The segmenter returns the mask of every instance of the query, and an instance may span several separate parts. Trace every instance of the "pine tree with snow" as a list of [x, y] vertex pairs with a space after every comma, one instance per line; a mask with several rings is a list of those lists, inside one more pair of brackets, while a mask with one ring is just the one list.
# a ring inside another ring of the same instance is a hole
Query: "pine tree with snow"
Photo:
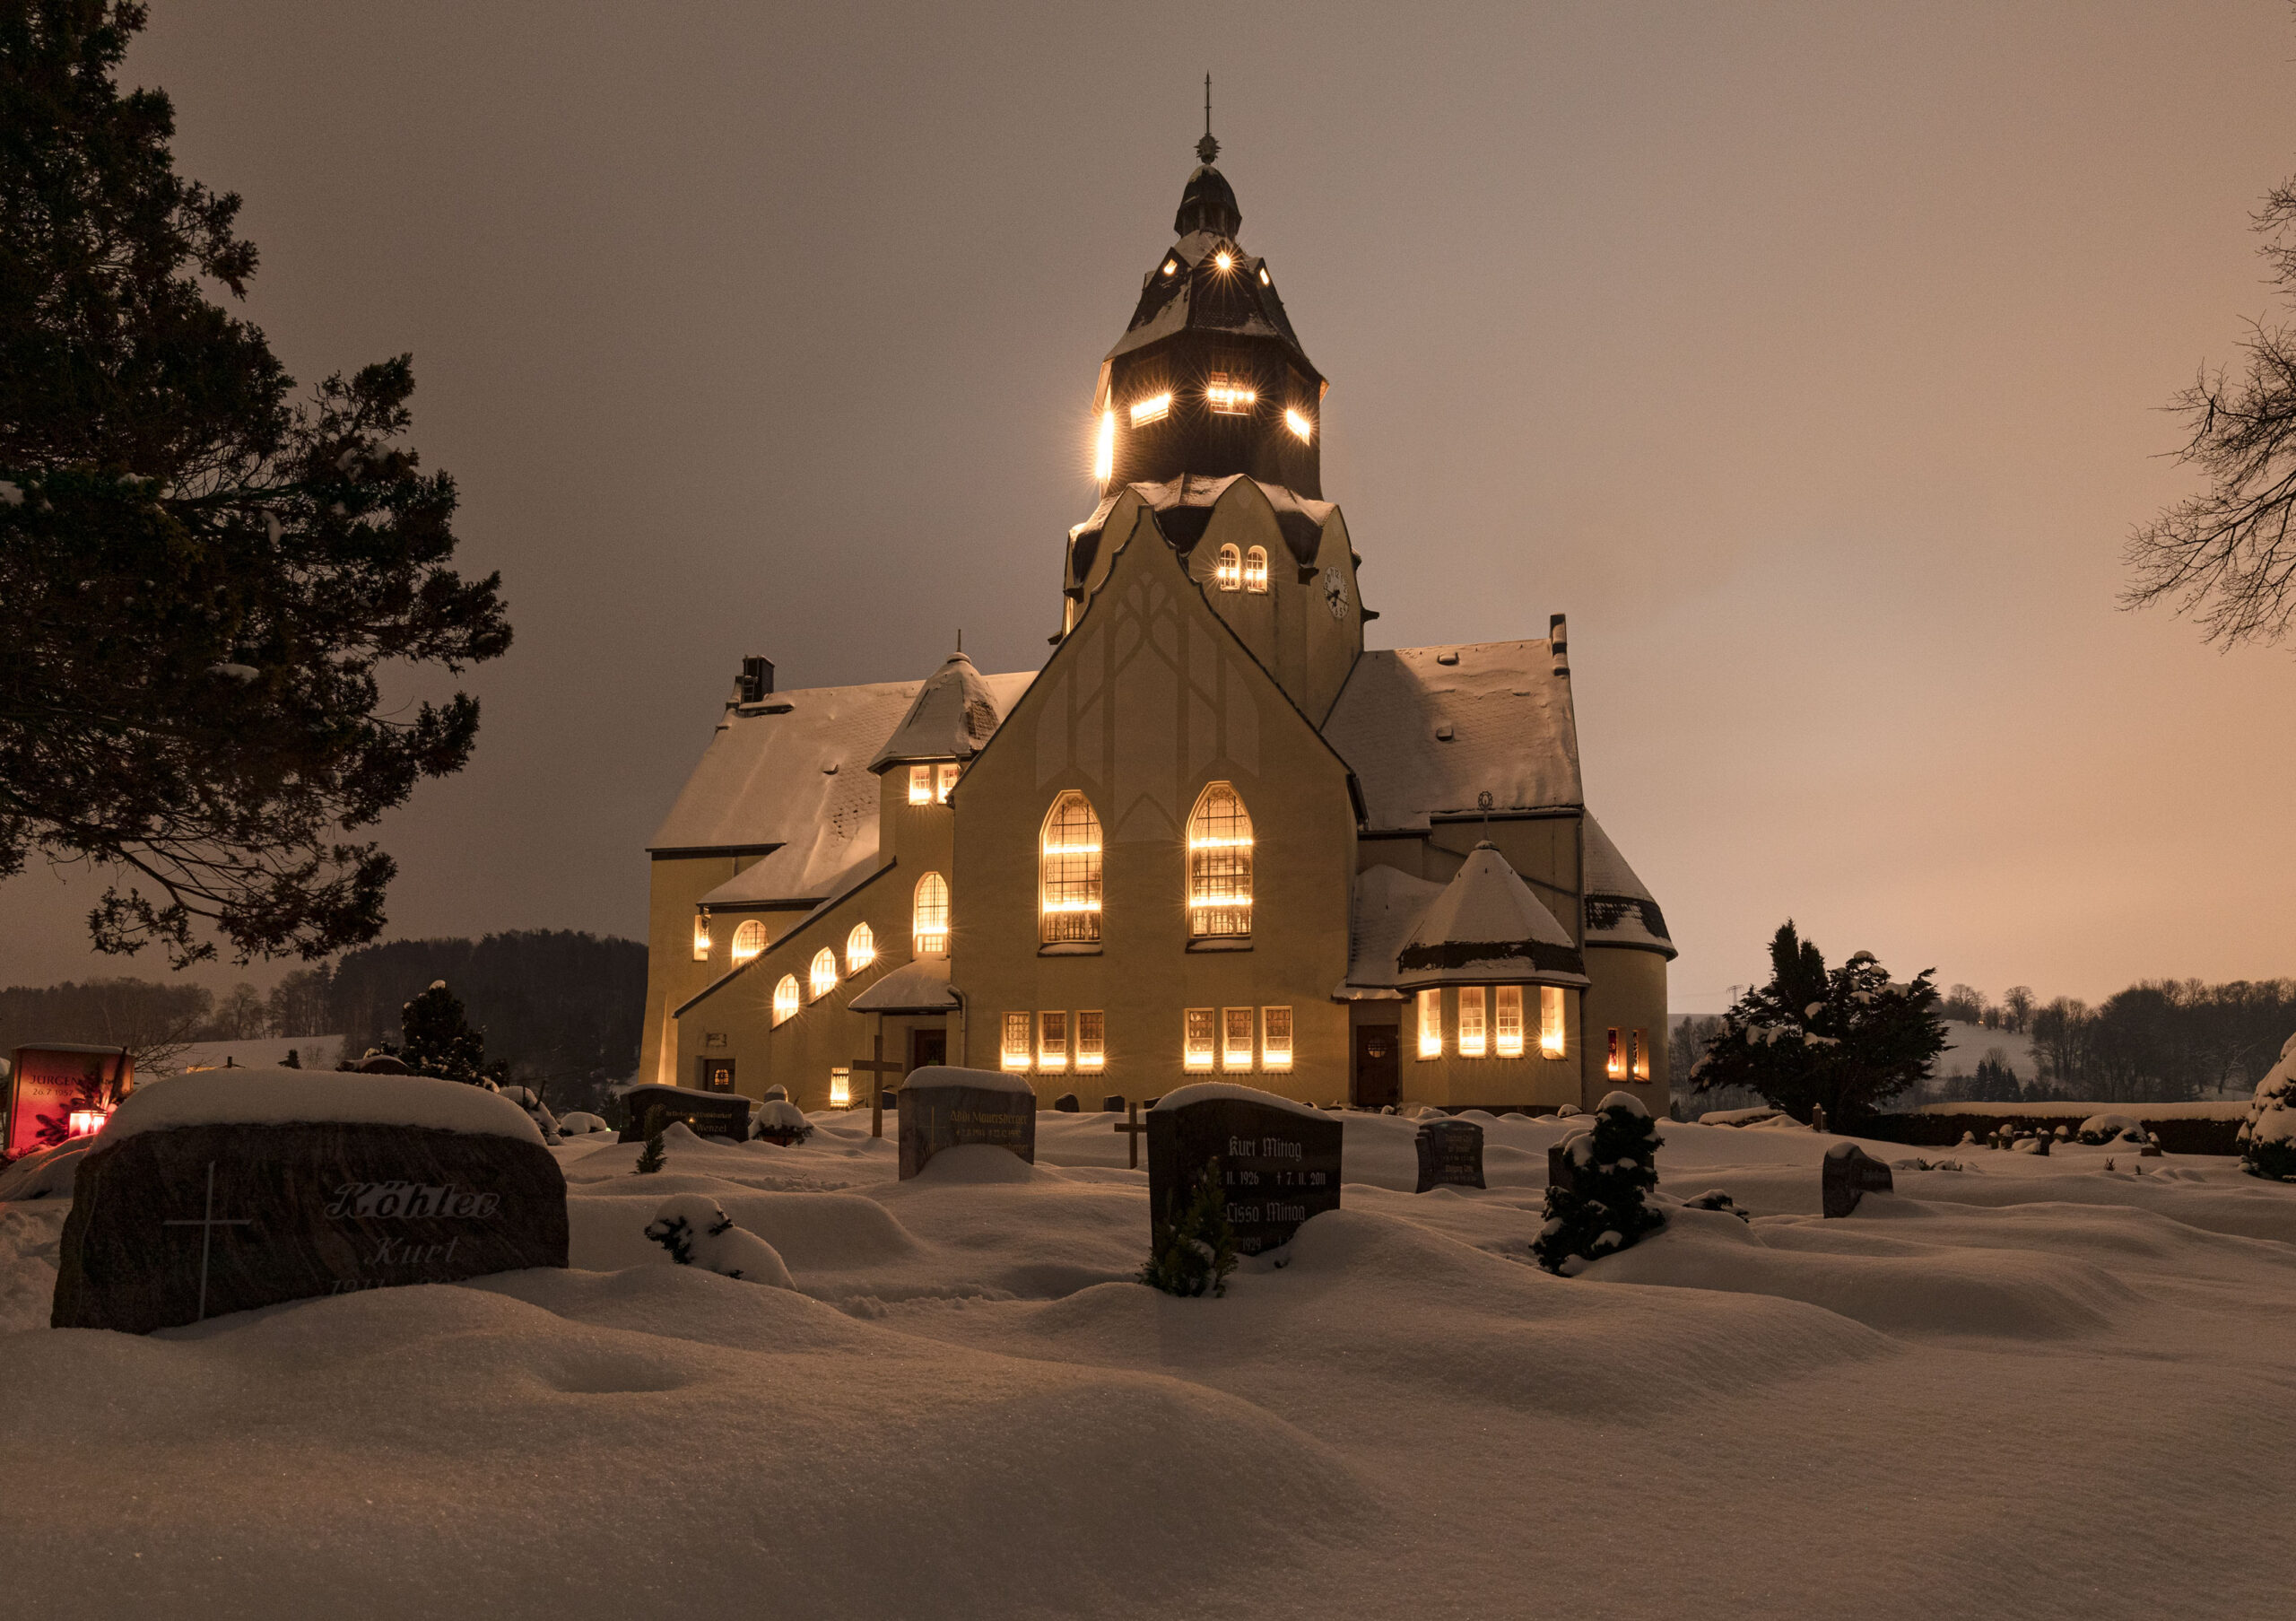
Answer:
[[1152, 1256], [1140, 1273], [1139, 1281], [1162, 1292], [1182, 1297], [1224, 1296], [1225, 1280], [1238, 1264], [1233, 1232], [1225, 1212], [1224, 1189], [1218, 1159], [1207, 1163], [1194, 1194], [1176, 1222], [1155, 1222], [1152, 1231]]
[[665, 1151], [664, 1144], [664, 1127], [659, 1110], [648, 1112], [643, 1147], [635, 1166], [633, 1174], [648, 1174], [661, 1172], [665, 1163]]
[[484, 1062], [483, 1036], [468, 1023], [463, 1003], [450, 993], [444, 980], [437, 980], [414, 998], [403, 1005], [401, 1023], [404, 1042], [398, 1055], [413, 1074], [472, 1084], [480, 1083]]
[[2239, 1132], [2242, 1169], [2250, 1175], [2271, 1181], [2296, 1183], [2296, 1036], [2292, 1036], [2283, 1048], [2278, 1061], [2257, 1085], [2249, 1111]]
[[1631, 1246], [1665, 1220], [1646, 1200], [1657, 1183], [1654, 1155], [1661, 1144], [1654, 1121], [1641, 1102], [1622, 1092], [1612, 1092], [1596, 1108], [1593, 1130], [1566, 1138], [1562, 1146], [1570, 1166], [1570, 1185], [1550, 1183], [1544, 1205], [1545, 1221], [1531, 1248], [1539, 1264], [1550, 1272], [1573, 1277], [1593, 1261]]

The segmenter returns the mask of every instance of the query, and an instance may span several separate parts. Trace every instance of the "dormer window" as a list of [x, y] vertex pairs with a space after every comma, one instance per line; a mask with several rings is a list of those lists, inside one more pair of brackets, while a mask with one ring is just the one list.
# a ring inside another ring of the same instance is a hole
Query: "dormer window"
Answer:
[[961, 766], [955, 763], [944, 763], [937, 766], [935, 796], [935, 803], [945, 805], [961, 774]]
[[1265, 548], [1254, 545], [1244, 554], [1242, 571], [1243, 588], [1248, 592], [1264, 595], [1268, 589], [1268, 560]]
[[931, 803], [933, 798], [932, 768], [926, 765], [914, 765], [909, 768], [908, 799], [910, 805], [923, 805]]
[[1242, 575], [1241, 557], [1238, 548], [1231, 545], [1222, 545], [1217, 556], [1214, 571], [1214, 582], [1218, 589], [1231, 593], [1240, 588]]
[[1206, 400], [1213, 414], [1248, 414], [1252, 411], [1257, 400], [1257, 390], [1225, 372], [1214, 371], [1210, 376], [1206, 389]]
[[1169, 416], [1172, 402], [1172, 395], [1167, 391], [1134, 403], [1129, 409], [1132, 426], [1136, 428], [1162, 420]]

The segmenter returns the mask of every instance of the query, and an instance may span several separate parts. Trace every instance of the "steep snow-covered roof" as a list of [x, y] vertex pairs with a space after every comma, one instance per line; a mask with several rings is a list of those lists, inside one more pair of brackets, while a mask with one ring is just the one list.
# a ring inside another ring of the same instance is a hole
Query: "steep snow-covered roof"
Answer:
[[1480, 793], [1491, 793], [1492, 812], [1580, 806], [1582, 789], [1569, 675], [1556, 672], [1552, 644], [1544, 640], [1367, 651], [1359, 658], [1324, 728], [1324, 736], [1358, 775], [1372, 828], [1423, 829], [1434, 815], [1474, 814]]
[[1586, 876], [1587, 943], [1653, 950], [1671, 958], [1678, 954], [1672, 944], [1658, 904], [1591, 813], [1584, 818]]
[[920, 760], [970, 759], [992, 736], [1005, 711], [995, 690], [961, 651], [953, 653], [921, 686], [902, 719], [869, 764], [873, 772], [891, 763]]
[[945, 955], [919, 957], [891, 972], [850, 1001], [849, 1010], [859, 1013], [900, 1013], [937, 1012], [960, 1006], [950, 988], [950, 961]]
[[1368, 867], [1356, 876], [1352, 901], [1350, 966], [1346, 982], [1338, 994], [1344, 996], [1351, 990], [1394, 989], [1397, 975], [1396, 954], [1409, 937], [1419, 917], [1445, 891], [1442, 885], [1409, 875], [1394, 867], [1381, 864]]
[[[1105, 358], [1111, 360], [1187, 331], [1206, 331], [1275, 340], [1288, 348], [1302, 368], [1319, 377], [1306, 356], [1271, 278], [1262, 277], [1264, 260], [1246, 254], [1235, 239], [1241, 217], [1224, 177], [1207, 165], [1192, 173], [1174, 228], [1181, 234], [1144, 277], [1141, 295], [1126, 332]], [[1230, 255], [1227, 267], [1219, 266], [1217, 256], [1223, 249]]]
[[1567, 930], [1557, 921], [1492, 844], [1486, 841], [1475, 846], [1448, 885], [1422, 911], [1396, 954], [1396, 983], [1404, 989], [1448, 983], [1535, 980], [1547, 983], [1585, 985], [1583, 962]]

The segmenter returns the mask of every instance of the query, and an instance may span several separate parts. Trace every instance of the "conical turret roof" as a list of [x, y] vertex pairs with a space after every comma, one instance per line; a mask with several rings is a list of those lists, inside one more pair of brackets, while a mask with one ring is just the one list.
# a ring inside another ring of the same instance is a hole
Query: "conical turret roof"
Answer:
[[1397, 954], [1397, 988], [1410, 989], [1457, 983], [1531, 982], [1569, 985], [1587, 984], [1583, 961], [1570, 935], [1490, 841], [1479, 842], [1446, 889], [1427, 906]]
[[894, 763], [921, 761], [970, 759], [991, 736], [1003, 719], [990, 687], [967, 657], [961, 651], [952, 654], [924, 684], [903, 719], [868, 768], [874, 772]]

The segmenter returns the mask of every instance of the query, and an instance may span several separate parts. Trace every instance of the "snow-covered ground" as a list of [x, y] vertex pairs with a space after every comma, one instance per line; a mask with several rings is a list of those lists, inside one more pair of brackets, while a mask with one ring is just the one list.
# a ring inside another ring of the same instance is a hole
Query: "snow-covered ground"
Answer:
[[[1664, 1124], [1663, 1187], [1678, 1197], [1724, 1187], [1758, 1219], [1687, 1210], [1639, 1247], [1566, 1281], [1526, 1263], [1555, 1122], [1486, 1120], [1489, 1190], [1414, 1194], [1412, 1121], [1347, 1115], [1345, 1207], [1304, 1228], [1285, 1268], [1248, 1261], [1224, 1299], [1172, 1300], [1128, 1282], [1147, 1250], [1145, 1187], [1106, 1115], [1042, 1115], [1036, 1168], [990, 1148], [950, 1151], [906, 1185], [863, 1115], [821, 1115], [804, 1146], [712, 1145], [673, 1127], [662, 1173], [633, 1176], [637, 1145], [568, 1145], [574, 1269], [326, 1298], [141, 1338], [45, 1329], [59, 1200], [0, 1207], [0, 1590], [22, 1616], [956, 1617], [2282, 1617], [2296, 1587], [2287, 1415], [2296, 1380], [2296, 1190], [2240, 1177], [2230, 1161], [1959, 1152], [1964, 1170], [1909, 1171], [1846, 1222], [1817, 1219], [1822, 1136]], [[796, 1292], [675, 1266], [643, 1228], [675, 1194], [704, 1194], [780, 1251]]]

